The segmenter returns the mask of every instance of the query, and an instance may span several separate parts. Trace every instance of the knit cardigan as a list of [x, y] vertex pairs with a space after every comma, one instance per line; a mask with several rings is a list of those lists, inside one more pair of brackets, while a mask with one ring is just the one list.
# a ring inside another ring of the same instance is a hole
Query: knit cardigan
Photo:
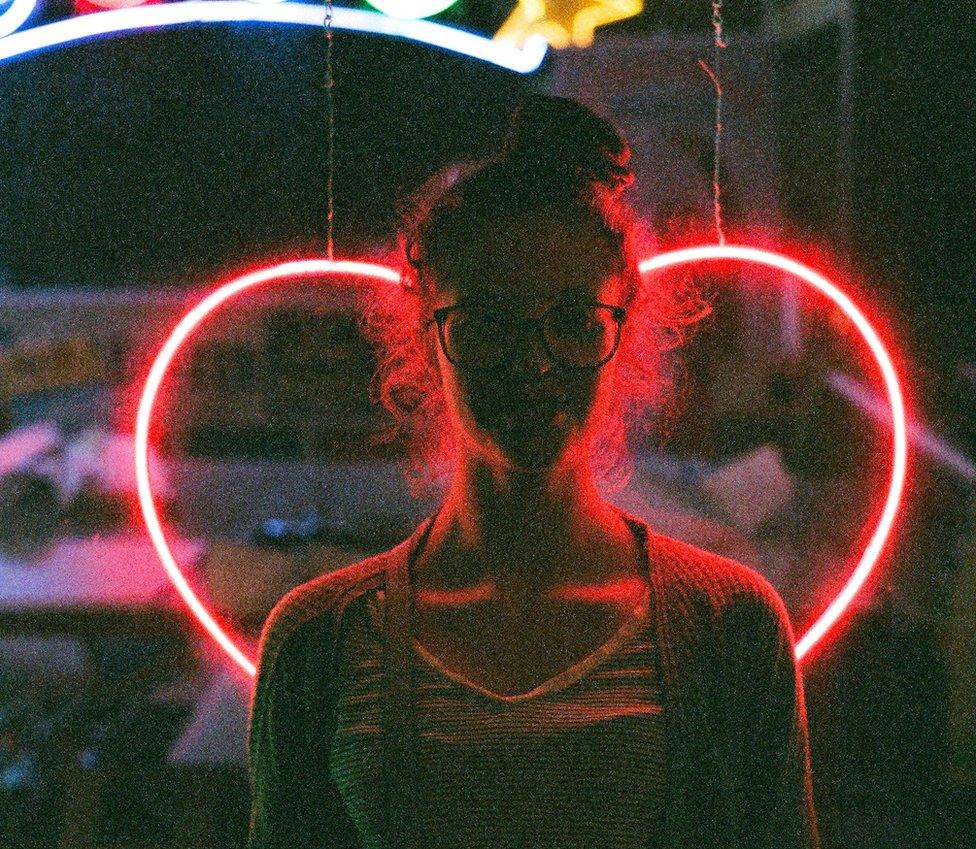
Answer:
[[[661, 667], [662, 699], [669, 719], [666, 724], [668, 793], [663, 844], [671, 849], [819, 849], [820, 841], [814, 802], [803, 681], [795, 659], [794, 634], [783, 600], [769, 582], [753, 568], [654, 532], [641, 517], [619, 510], [646, 546], [651, 581], [653, 626]], [[257, 675], [249, 710], [248, 749], [251, 793], [248, 849], [359, 849], [357, 832], [329, 770], [329, 749], [335, 729], [343, 614], [351, 601], [371, 590], [385, 587], [390, 558], [405, 559], [434, 516], [428, 516], [406, 540], [389, 550], [315, 578], [285, 594], [269, 614], [259, 639]]]

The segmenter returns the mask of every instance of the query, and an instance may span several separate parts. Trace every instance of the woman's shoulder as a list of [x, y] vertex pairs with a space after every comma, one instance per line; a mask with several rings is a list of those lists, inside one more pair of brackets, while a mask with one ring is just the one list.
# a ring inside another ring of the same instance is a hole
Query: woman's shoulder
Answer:
[[736, 608], [753, 608], [777, 618], [785, 615], [785, 606], [780, 594], [766, 576], [752, 566], [649, 529], [648, 534], [649, 555], [658, 570], [661, 583], [673, 597], [686, 599], [690, 604], [707, 607], [717, 616]]
[[755, 568], [676, 539], [651, 532], [648, 540], [651, 556], [657, 558], [658, 587], [662, 595], [663, 616], [671, 626], [669, 633], [694, 644], [707, 635], [731, 668], [746, 669], [757, 660], [765, 668], [789, 670], [795, 637], [789, 614], [780, 594], [767, 578]]
[[392, 559], [405, 558], [409, 545], [419, 532], [419, 528], [406, 539], [391, 548], [319, 574], [295, 587], [282, 596], [269, 612], [261, 631], [259, 653], [264, 660], [277, 655], [286, 643], [315, 641], [317, 645], [334, 632], [343, 612], [352, 601], [381, 584]]
[[263, 625], [259, 642], [259, 654], [264, 664], [276, 658], [286, 644], [290, 644], [293, 651], [298, 651], [298, 644], [314, 645], [317, 651], [326, 646], [326, 641], [334, 632], [342, 612], [351, 600], [369, 588], [383, 569], [384, 557], [389, 552], [382, 552], [321, 574], [291, 589], [272, 608]]

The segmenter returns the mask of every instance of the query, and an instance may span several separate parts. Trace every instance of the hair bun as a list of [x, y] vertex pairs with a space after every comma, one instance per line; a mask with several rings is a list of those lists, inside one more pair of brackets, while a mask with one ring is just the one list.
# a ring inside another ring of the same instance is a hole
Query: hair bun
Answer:
[[508, 132], [501, 149], [503, 157], [510, 162], [516, 161], [534, 169], [566, 176], [576, 180], [596, 180], [616, 192], [622, 192], [635, 178], [627, 164], [631, 156], [631, 149], [612, 124], [573, 99], [538, 93], [527, 94], [512, 117]]

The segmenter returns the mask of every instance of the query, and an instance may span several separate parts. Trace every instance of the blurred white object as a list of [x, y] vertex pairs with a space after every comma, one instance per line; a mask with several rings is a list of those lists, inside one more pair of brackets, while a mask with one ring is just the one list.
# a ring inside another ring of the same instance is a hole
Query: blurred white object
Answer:
[[170, 748], [166, 758], [167, 763], [173, 765], [205, 765], [238, 766], [246, 763], [245, 741], [247, 736], [250, 693], [250, 681], [244, 682], [231, 669], [219, 669], [200, 697], [189, 721]]
[[[107, 494], [135, 495], [137, 491], [134, 454], [134, 439], [132, 435], [91, 427], [77, 436], [66, 449], [63, 463], [64, 475], [77, 490], [85, 480], [94, 479], [99, 490]], [[157, 452], [149, 448], [149, 470], [154, 494], [157, 498], [168, 499], [174, 495], [167, 467], [160, 460]]]
[[738, 527], [751, 534], [761, 525], [791, 503], [795, 496], [795, 487], [793, 479], [782, 463], [782, 458], [778, 447], [774, 445], [764, 445], [739, 457], [710, 474], [701, 481], [701, 488], [706, 495]]
[[[107, 607], [175, 603], [176, 593], [151, 541], [144, 533], [124, 533], [110, 536], [97, 535], [89, 538], [65, 538], [56, 540], [45, 553], [26, 567], [22, 560], [0, 555], [0, 611], [77, 607]], [[192, 566], [204, 551], [205, 545], [201, 539], [170, 538], [170, 546], [178, 563], [185, 568]]]
[[[97, 428], [89, 428], [67, 442], [57, 424], [45, 421], [22, 426], [0, 438], [0, 476], [27, 471], [50, 480], [57, 490], [60, 503], [65, 504], [76, 496], [86, 481], [94, 480], [102, 493], [135, 496], [137, 490], [135, 474], [134, 436]], [[174, 491], [167, 466], [160, 459], [157, 452], [149, 448], [149, 469], [155, 497], [166, 500], [173, 497]]]
[[[953, 471], [970, 482], [976, 481], [976, 464], [960, 450], [950, 444], [937, 433], [916, 418], [910, 418], [907, 423], [908, 437], [914, 446], [943, 466]], [[827, 381], [832, 388], [854, 404], [890, 429], [891, 425], [890, 404], [886, 398], [845, 374], [836, 371], [829, 373]]]
[[11, 431], [0, 438], [0, 476], [29, 469], [40, 459], [61, 448], [63, 438], [60, 430], [56, 424], [49, 422], [40, 422], [23, 426]]

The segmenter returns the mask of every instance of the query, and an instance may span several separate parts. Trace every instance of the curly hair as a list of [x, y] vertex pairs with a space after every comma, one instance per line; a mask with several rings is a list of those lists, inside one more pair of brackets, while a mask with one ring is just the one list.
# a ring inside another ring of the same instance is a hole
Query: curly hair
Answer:
[[377, 366], [369, 385], [369, 400], [382, 404], [394, 422], [373, 439], [381, 443], [399, 440], [406, 450], [405, 480], [414, 498], [432, 498], [451, 475], [454, 439], [436, 366], [426, 354], [421, 325], [432, 309], [437, 271], [450, 258], [476, 245], [478, 233], [523, 214], [552, 216], [571, 226], [596, 226], [611, 247], [624, 283], [623, 304], [628, 310], [618, 350], [613, 401], [591, 445], [590, 462], [594, 476], [611, 495], [626, 486], [634, 470], [629, 446], [657, 431], [663, 444], [681, 411], [686, 373], [681, 359], [665, 355], [685, 342], [690, 328], [712, 311], [688, 275], [657, 275], [658, 280], [645, 280], [637, 264], [655, 251], [658, 243], [652, 230], [620, 196], [634, 178], [627, 165], [631, 150], [613, 125], [572, 99], [531, 93], [514, 113], [507, 135], [495, 155], [456, 162], [439, 169], [396, 206], [401, 224], [384, 263], [401, 271], [401, 285], [360, 289], [361, 330], [377, 355]]

